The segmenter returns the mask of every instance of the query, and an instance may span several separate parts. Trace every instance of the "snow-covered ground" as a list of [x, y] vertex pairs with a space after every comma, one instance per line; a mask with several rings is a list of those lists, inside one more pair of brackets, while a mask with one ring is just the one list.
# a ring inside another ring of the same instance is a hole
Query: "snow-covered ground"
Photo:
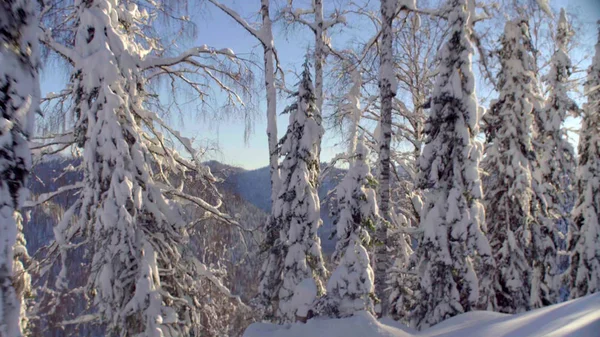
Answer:
[[410, 337], [414, 336], [425, 337], [485, 337], [489, 336], [520, 337], [600, 337], [600, 294], [594, 294], [583, 298], [516, 315], [511, 315], [489, 312], [470, 312], [447, 320], [426, 330], [419, 332], [386, 318], [379, 321], [366, 312], [362, 312], [350, 318], [334, 320], [330, 319], [313, 319], [304, 324], [300, 323], [282, 326], [263, 323], [252, 324], [244, 333], [243, 337]]

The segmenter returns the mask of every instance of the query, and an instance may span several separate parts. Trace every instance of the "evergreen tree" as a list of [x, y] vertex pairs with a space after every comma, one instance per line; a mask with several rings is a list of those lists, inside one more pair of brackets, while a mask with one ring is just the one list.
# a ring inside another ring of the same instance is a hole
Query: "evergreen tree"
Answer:
[[562, 126], [569, 112], [574, 112], [578, 110], [576, 103], [568, 96], [569, 86], [569, 77], [571, 73], [572, 67], [567, 51], [570, 33], [565, 11], [561, 9], [556, 38], [557, 51], [552, 55], [550, 72], [546, 76], [549, 86], [550, 93], [542, 109], [536, 109], [536, 120], [537, 132], [535, 141], [538, 152], [539, 185], [545, 198], [547, 215], [541, 218], [540, 227], [532, 232], [535, 255], [531, 302], [532, 308], [537, 308], [555, 303], [558, 295], [558, 281], [557, 248], [561, 243], [560, 236], [558, 232], [558, 225], [562, 226], [565, 232], [570, 225], [570, 213], [574, 198], [573, 188], [575, 153], [567, 138], [566, 132]]
[[261, 250], [267, 255], [262, 264], [259, 276], [258, 294], [256, 300], [258, 301], [258, 305], [263, 311], [261, 315], [265, 320], [272, 321], [276, 320], [279, 297], [279, 290], [281, 289], [285, 255], [284, 244], [281, 238], [282, 227], [283, 223], [276, 218], [277, 214], [274, 203], [271, 217], [267, 220], [265, 237], [262, 243]]
[[486, 187], [485, 200], [487, 219], [488, 236], [497, 264], [497, 272], [492, 286], [496, 292], [497, 310], [506, 313], [517, 313], [530, 309], [531, 274], [530, 253], [531, 234], [532, 228], [538, 226], [540, 208], [536, 206], [538, 197], [534, 190], [535, 186], [531, 176], [536, 164], [535, 155], [532, 144], [532, 128], [534, 107], [539, 108], [539, 98], [536, 94], [534, 69], [527, 23], [524, 19], [507, 22], [501, 39], [502, 47], [499, 53], [501, 68], [498, 78], [499, 98], [492, 102], [486, 118], [488, 122], [487, 132], [488, 142], [485, 152], [484, 167], [493, 173]]
[[281, 288], [279, 290], [279, 316], [282, 321], [295, 321], [297, 317], [306, 317], [318, 295], [324, 292], [322, 282], [327, 272], [324, 266], [321, 250], [321, 246], [317, 231], [321, 224], [319, 198], [316, 189], [319, 177], [318, 143], [324, 131], [317, 118], [314, 92], [308, 62], [305, 62], [298, 89], [294, 95], [297, 99], [296, 103], [286, 108], [285, 112], [290, 114], [288, 130], [281, 141], [281, 153], [284, 158], [281, 166], [282, 188], [274, 205], [275, 218], [281, 231], [280, 238], [283, 244], [284, 258]]
[[39, 61], [39, 53], [37, 31], [38, 23], [36, 2], [29, 0], [12, 0], [0, 2], [0, 337], [20, 337], [27, 326], [24, 297], [30, 286], [29, 276], [22, 263], [28, 257], [22, 232], [22, 219], [19, 210], [28, 194], [26, 187], [26, 179], [31, 167], [31, 154], [29, 148], [29, 137], [34, 127], [34, 115], [39, 106], [40, 92], [38, 75]]
[[[479, 168], [483, 147], [475, 138], [478, 133], [480, 117], [475, 94], [475, 83], [471, 62], [473, 47], [469, 39], [470, 34], [468, 2], [464, 0], [450, 0], [447, 7], [447, 17], [450, 29], [448, 39], [439, 52], [440, 65], [432, 96], [432, 107], [425, 129], [427, 137], [425, 147], [419, 161], [419, 186], [426, 191], [426, 201], [420, 224], [423, 234], [416, 252], [420, 280], [418, 297], [413, 319], [414, 324], [419, 328], [428, 327], [458, 314], [477, 309], [480, 296], [491, 299], [494, 289], [480, 287], [480, 283], [489, 283], [494, 264], [489, 244], [484, 232], [485, 213], [481, 201], [483, 197]], [[481, 269], [476, 271], [473, 263], [475, 258], [480, 259]]]
[[327, 304], [328, 316], [342, 317], [349, 316], [358, 311], [365, 310], [373, 312], [374, 284], [374, 275], [366, 247], [370, 242], [370, 234], [374, 229], [379, 217], [375, 191], [375, 183], [368, 164], [369, 151], [364, 142], [363, 136], [359, 140], [357, 135], [362, 112], [360, 104], [360, 94], [362, 82], [361, 74], [355, 69], [352, 74], [353, 85], [347, 96], [347, 104], [342, 105], [342, 110], [350, 116], [351, 123], [350, 130], [350, 144], [348, 154], [350, 158], [350, 167], [343, 179], [336, 188], [337, 204], [337, 209], [334, 214], [335, 234], [338, 240], [332, 257], [337, 266], [327, 284]]
[[403, 233], [402, 229], [410, 228], [409, 221], [404, 215], [394, 212], [392, 215], [392, 227], [402, 230], [390, 235], [391, 241], [395, 243], [393, 260], [394, 258], [394, 263], [388, 272], [387, 284], [390, 290], [389, 301], [389, 315], [396, 320], [400, 320], [407, 324], [410, 324], [410, 317], [418, 299], [418, 295], [414, 290], [419, 288], [419, 280], [416, 271], [417, 257], [414, 253], [411, 245], [412, 239], [408, 234]]
[[[210, 305], [205, 305], [200, 279], [209, 281], [226, 296], [231, 295], [209, 268], [194, 257], [188, 246], [191, 225], [184, 220], [180, 200], [184, 199], [219, 217], [226, 217], [216, 208], [201, 199], [182, 193], [183, 186], [173, 186], [173, 181], [183, 179], [187, 173], [195, 174], [195, 179], [209, 191], [214, 189], [212, 176], [209, 170], [197, 164], [197, 156], [190, 141], [168, 127], [149, 107], [145, 71], [168, 64], [171, 73], [177, 73], [176, 64], [208, 50], [204, 48], [195, 48], [178, 57], [163, 59], [142, 46], [150, 45], [158, 49], [158, 44], [141, 31], [150, 24], [152, 16], [132, 3], [126, 6], [115, 0], [78, 0], [76, 4], [76, 22], [74, 49], [63, 47], [75, 66], [70, 86], [75, 94], [72, 114], [76, 118], [74, 130], [67, 132], [81, 149], [83, 178], [77, 198], [54, 230], [57, 243], [49, 251], [60, 250], [63, 265], [57, 281], [58, 290], [69, 290], [66, 262], [71, 249], [84, 245], [88, 252], [84, 258], [90, 262], [90, 272], [85, 289], [93, 302], [88, 304], [93, 315], [78, 316], [72, 322], [95, 322], [105, 326], [107, 336], [130, 336], [149, 337], [169, 335], [198, 335], [207, 333]], [[185, 158], [168, 146], [161, 131], [166, 131], [189, 152], [191, 160]]]
[[570, 280], [570, 295], [572, 299], [600, 291], [600, 149], [600, 89], [600, 37], [600, 23], [599, 21], [598, 41], [595, 47], [595, 55], [589, 68], [585, 89], [587, 101], [583, 108], [583, 117], [578, 151], [579, 159], [579, 165], [577, 171], [577, 188], [579, 194], [573, 212], [573, 227], [569, 229], [568, 250], [571, 256], [571, 263], [567, 272]]
[[336, 193], [338, 200], [338, 209], [335, 221], [337, 241], [335, 251], [332, 257], [338, 264], [327, 284], [327, 297], [332, 301], [333, 315], [337, 317], [349, 316], [358, 311], [365, 310], [373, 312], [374, 284], [374, 276], [366, 246], [370, 243], [370, 231], [374, 230], [378, 217], [374, 180], [367, 162], [369, 151], [361, 139], [356, 146], [353, 162], [345, 176], [336, 189]]

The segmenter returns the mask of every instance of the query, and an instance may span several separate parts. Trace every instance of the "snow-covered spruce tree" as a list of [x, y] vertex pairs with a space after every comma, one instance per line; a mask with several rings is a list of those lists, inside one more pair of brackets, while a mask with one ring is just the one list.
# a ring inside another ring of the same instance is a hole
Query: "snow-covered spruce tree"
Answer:
[[532, 231], [534, 248], [538, 256], [535, 260], [531, 304], [532, 308], [537, 308], [555, 303], [557, 299], [559, 284], [558, 279], [557, 248], [561, 243], [559, 232], [559, 225], [564, 233], [570, 225], [570, 213], [574, 199], [574, 171], [575, 156], [573, 148], [569, 142], [563, 124], [569, 112], [577, 111], [577, 104], [568, 96], [569, 86], [569, 78], [572, 68], [567, 49], [570, 33], [565, 11], [561, 9], [556, 36], [556, 45], [557, 49], [552, 57], [550, 70], [546, 77], [549, 87], [549, 95], [542, 109], [536, 109], [536, 125], [537, 129], [535, 141], [538, 157], [537, 178], [546, 203], [547, 215], [541, 218], [540, 226]]
[[[490, 284], [494, 263], [489, 243], [482, 229], [485, 225], [485, 213], [481, 200], [483, 196], [480, 178], [479, 165], [483, 150], [482, 144], [475, 140], [480, 119], [475, 92], [475, 81], [471, 66], [473, 48], [470, 40], [469, 13], [466, 0], [450, 0], [448, 4], [447, 18], [450, 29], [448, 39], [439, 52], [440, 64], [432, 96], [432, 105], [429, 118], [425, 127], [426, 143], [419, 161], [419, 186], [425, 190], [426, 202], [422, 215], [420, 227], [424, 233], [416, 252], [420, 279], [419, 296], [414, 312], [413, 323], [418, 328], [428, 327], [455, 315], [477, 309], [480, 294], [485, 298], [494, 297], [493, 289], [480, 287], [480, 283]], [[481, 269], [476, 272], [473, 265], [474, 258], [480, 259]]]
[[366, 310], [373, 313], [374, 283], [374, 275], [367, 248], [370, 242], [370, 235], [374, 230], [379, 217], [375, 189], [375, 181], [370, 172], [368, 161], [369, 150], [364, 143], [363, 137], [357, 137], [362, 110], [360, 104], [361, 74], [355, 69], [352, 74], [353, 84], [347, 96], [347, 103], [342, 107], [350, 117], [351, 123], [349, 148], [350, 166], [345, 176], [336, 188], [337, 204], [337, 209], [334, 215], [335, 233], [338, 240], [332, 258], [337, 265], [327, 284], [327, 291], [325, 312], [318, 310], [320, 314], [336, 317], [344, 317], [353, 315], [357, 311]]
[[600, 86], [600, 22], [598, 22], [598, 41], [595, 47], [595, 55], [589, 68], [585, 89], [587, 101], [583, 108], [583, 115], [578, 152], [579, 160], [577, 171], [577, 188], [579, 194], [573, 212], [573, 226], [569, 229], [568, 248], [571, 258], [570, 266], [567, 272], [569, 277], [570, 285], [570, 298], [576, 298], [600, 291], [600, 90], [597, 90]]
[[32, 0], [12, 0], [0, 2], [0, 181], [0, 337], [20, 337], [27, 326], [24, 297], [30, 286], [29, 276], [25, 270], [22, 260], [28, 258], [22, 231], [21, 217], [19, 210], [28, 194], [25, 185], [31, 165], [31, 156], [29, 148], [29, 137], [33, 129], [34, 115], [39, 106], [40, 92], [38, 75], [39, 61], [39, 51], [37, 39], [38, 23], [36, 2]]
[[[211, 312], [206, 312], [199, 279], [208, 280], [218, 289], [230, 296], [227, 290], [209, 268], [194, 257], [188, 246], [190, 228], [195, 224], [185, 222], [181, 208], [175, 198], [186, 200], [221, 218], [228, 218], [218, 210], [201, 199], [182, 193], [183, 185], [174, 188], [171, 182], [191, 171], [209, 190], [214, 180], [208, 169], [196, 164], [196, 154], [190, 141], [171, 129], [153, 112], [148, 110], [145, 70], [156, 76], [166, 73], [176, 75], [183, 63], [202, 68], [202, 63], [191, 58], [202, 54], [213, 55], [218, 53], [205, 47], [192, 49], [179, 56], [171, 58], [154, 57], [154, 49], [144, 49], [143, 44], [159, 49], [159, 44], [147, 42], [142, 26], [149, 25], [152, 15], [132, 4], [113, 0], [75, 0], [75, 37], [73, 49], [55, 43], [45, 36], [46, 42], [59, 50], [73, 62], [74, 70], [69, 88], [74, 95], [72, 111], [75, 121], [74, 130], [67, 130], [59, 143], [74, 142], [82, 152], [83, 181], [70, 189], [79, 188], [77, 198], [54, 229], [56, 240], [49, 252], [60, 251], [63, 265], [56, 283], [60, 290], [68, 290], [66, 262], [70, 251], [79, 246], [86, 246], [90, 272], [85, 289], [89, 299], [89, 315], [75, 316], [68, 324], [92, 322], [104, 325], [107, 336], [128, 336], [149, 337], [169, 335], [186, 336], [218, 333], [205, 330], [210, 324], [204, 321]], [[192, 160], [185, 159], [172, 149], [165, 140], [164, 130], [188, 152]], [[49, 196], [39, 197], [48, 201]]]
[[378, 220], [378, 211], [375, 190], [375, 182], [367, 162], [369, 151], [361, 139], [357, 144], [354, 153], [354, 159], [347, 173], [336, 189], [338, 208], [335, 221], [337, 242], [333, 260], [338, 263], [327, 284], [327, 296], [330, 301], [331, 315], [337, 317], [352, 316], [355, 312], [365, 310], [373, 313], [374, 283], [374, 276], [367, 248], [370, 242], [370, 233], [375, 229], [375, 225]]
[[285, 257], [283, 264], [282, 283], [279, 292], [279, 305], [278, 318], [284, 322], [292, 322], [299, 318], [307, 317], [308, 313], [317, 297], [323, 294], [323, 281], [327, 272], [324, 266], [321, 250], [321, 244], [317, 232], [322, 222], [320, 218], [320, 203], [316, 188], [319, 175], [319, 159], [317, 153], [318, 140], [322, 137], [324, 130], [316, 118], [316, 98], [314, 94], [308, 61], [306, 61], [302, 72], [298, 90], [294, 95], [298, 100], [284, 111], [290, 114], [288, 129], [281, 141], [281, 154], [284, 158], [281, 165], [282, 188], [274, 205], [275, 219], [281, 229], [280, 239], [283, 244], [282, 250]]
[[388, 273], [387, 280], [387, 284], [390, 291], [389, 296], [389, 306], [388, 315], [395, 319], [410, 325], [410, 317], [413, 310], [418, 299], [418, 293], [414, 291], [418, 288], [419, 279], [416, 271], [417, 260], [412, 247], [412, 238], [403, 231], [410, 227], [410, 220], [402, 214], [394, 212], [391, 221], [392, 227], [399, 230], [390, 234], [390, 241], [394, 243], [393, 252], [393, 258], [394, 262]]
[[504, 33], [501, 39], [502, 48], [499, 52], [501, 68], [498, 78], [499, 98], [492, 102], [486, 117], [488, 122], [486, 131], [489, 142], [486, 147], [483, 166], [491, 173], [485, 191], [486, 219], [489, 239], [497, 266], [497, 270], [493, 284], [496, 295], [497, 312], [516, 313], [530, 309], [531, 273], [529, 250], [532, 226], [537, 226], [539, 208], [531, 206], [536, 204], [532, 171], [536, 165], [532, 139], [533, 112], [538, 100], [535, 87], [536, 80], [533, 68], [527, 22], [523, 20], [514, 20], [506, 23]]
[[[405, 232], [418, 228], [420, 221], [420, 214], [422, 206], [422, 192], [417, 187], [418, 161], [425, 139], [424, 128], [426, 121], [425, 106], [431, 95], [435, 80], [434, 74], [439, 60], [435, 56], [442, 43], [446, 30], [440, 24], [440, 18], [412, 13], [406, 17], [401, 24], [404, 28], [394, 33], [395, 58], [395, 74], [399, 82], [398, 91], [404, 93], [394, 99], [394, 120], [398, 119], [403, 122], [393, 128], [394, 142], [400, 142], [391, 150], [392, 167], [394, 174], [391, 196], [393, 208], [390, 221], [389, 246], [391, 251], [389, 255], [393, 263], [387, 273], [387, 285], [389, 293], [388, 315], [407, 324], [414, 304], [418, 278], [414, 269], [416, 265], [413, 255], [412, 236]], [[412, 9], [416, 6], [410, 1], [402, 1]], [[410, 98], [407, 102], [406, 97]]]
[[549, 210], [553, 210], [560, 217], [561, 227], [561, 231], [566, 231], [570, 223], [570, 214], [575, 198], [575, 165], [576, 159], [573, 148], [569, 141], [563, 125], [568, 113], [577, 113], [579, 109], [576, 102], [567, 95], [573, 86], [568, 82], [573, 69], [567, 48], [572, 35], [564, 8], [561, 10], [556, 35], [556, 51], [552, 57], [550, 72], [544, 77], [549, 85], [550, 94], [542, 110], [545, 114], [538, 114], [544, 117], [543, 126], [538, 126], [545, 132], [543, 151], [551, 150], [540, 158], [540, 165], [545, 168], [544, 175], [546, 181], [553, 182], [554, 192], [551, 199], [547, 200]]

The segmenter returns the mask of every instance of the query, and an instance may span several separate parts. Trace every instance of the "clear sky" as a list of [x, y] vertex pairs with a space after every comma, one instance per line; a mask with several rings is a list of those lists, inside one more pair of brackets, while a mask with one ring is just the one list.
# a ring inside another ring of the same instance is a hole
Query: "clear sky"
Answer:
[[[197, 114], [192, 111], [188, 114], [173, 120], [174, 126], [187, 136], [195, 139], [201, 144], [210, 143], [217, 146], [219, 150], [209, 152], [210, 159], [215, 159], [224, 163], [249, 169], [253, 169], [266, 166], [268, 161], [264, 96], [264, 90], [259, 92], [260, 102], [254, 114], [252, 134], [246, 142], [244, 136], [245, 124], [242, 118], [211, 112]], [[199, 7], [194, 14], [194, 9], [189, 10], [191, 19], [197, 26], [198, 34], [194, 41], [185, 42], [186, 45], [206, 45], [217, 48], [231, 48], [239, 55], [256, 54], [260, 64], [262, 64], [262, 49], [257, 41], [231, 19], [208, 3]], [[286, 81], [289, 87], [296, 82], [295, 72], [303, 62], [306, 51], [311, 45], [314, 37], [308, 29], [300, 26], [293, 32], [285, 33], [280, 25], [274, 25], [275, 42], [283, 67], [286, 72]], [[566, 7], [568, 12], [578, 12], [582, 21], [589, 29], [584, 29], [584, 35], [575, 37], [585, 45], [594, 46], [597, 32], [595, 22], [600, 19], [600, 0], [549, 0], [554, 8]], [[42, 72], [42, 92], [59, 91], [68, 76], [64, 69], [48, 66]], [[260, 2], [256, 0], [221, 0], [247, 17], [258, 12]], [[336, 146], [337, 140], [334, 132], [326, 132], [321, 159], [325, 161], [344, 149]], [[279, 137], [286, 131], [288, 115], [278, 117], [278, 125]], [[338, 32], [333, 34], [334, 42], [344, 40], [343, 32]], [[278, 104], [278, 112], [284, 108], [288, 101], [280, 97]], [[307, 4], [309, 0], [301, 0], [298, 4]], [[326, 5], [334, 0], [325, 0]], [[258, 75], [257, 80], [262, 82], [262, 78]], [[366, 35], [373, 34], [366, 29]]]
[[[266, 111], [264, 86], [259, 86], [260, 103], [258, 107], [259, 111], [255, 115], [253, 132], [248, 140], [244, 139], [244, 122], [240, 119], [228, 118], [224, 121], [219, 123], [214, 121], [209, 117], [194, 119], [184, 126], [184, 132], [189, 135], [194, 135], [202, 138], [207, 136], [216, 141], [219, 148], [218, 152], [212, 152], [213, 158], [227, 164], [252, 169], [268, 165], [268, 153], [266, 131]], [[231, 47], [237, 54], [256, 53], [262, 66], [262, 48], [255, 39], [230, 18], [209, 4], [203, 8], [203, 14], [192, 17], [198, 28], [197, 44], [205, 44], [218, 48]], [[274, 24], [274, 35], [275, 43], [285, 74], [287, 87], [292, 88], [297, 81], [296, 74], [303, 62], [308, 49], [314, 41], [314, 35], [306, 27], [298, 26], [293, 30], [284, 31], [282, 24]], [[260, 8], [260, 0], [223, 0], [224, 3], [247, 16], [257, 13]], [[333, 147], [336, 143], [335, 135], [331, 132], [325, 132], [322, 154], [322, 160], [328, 160], [343, 149]], [[287, 127], [289, 115], [278, 115], [278, 134], [281, 138]], [[278, 113], [284, 109], [286, 105], [290, 103], [285, 96], [278, 97]], [[301, 6], [310, 4], [310, 0], [296, 1]], [[262, 85], [262, 75], [259, 73], [258, 79]], [[277, 8], [271, 8], [273, 16]], [[325, 5], [332, 0], [326, 0]]]

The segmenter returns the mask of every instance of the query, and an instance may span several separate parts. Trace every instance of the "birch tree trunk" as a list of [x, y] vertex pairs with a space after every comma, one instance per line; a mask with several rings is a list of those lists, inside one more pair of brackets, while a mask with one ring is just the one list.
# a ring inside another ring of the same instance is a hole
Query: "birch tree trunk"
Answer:
[[[325, 47], [324, 44], [324, 30], [323, 7], [322, 0], [314, 0], [315, 20], [315, 56], [314, 54], [315, 62], [315, 91], [317, 111], [315, 118], [318, 124], [322, 124], [322, 116], [324, 96], [323, 89], [323, 71]], [[317, 158], [320, 164], [320, 156], [322, 144], [322, 139], [319, 139], [317, 146]]]
[[274, 50], [272, 30], [272, 24], [269, 11], [269, 0], [261, 0], [261, 6], [262, 26], [261, 30], [262, 36], [260, 37], [264, 50], [265, 76], [265, 82], [267, 105], [267, 131], [269, 150], [269, 160], [271, 184], [271, 202], [275, 202], [280, 184], [280, 178], [278, 166], [278, 156], [277, 145], [278, 141], [277, 132], [276, 90], [274, 78], [275, 71], [274, 62]]
[[323, 69], [325, 48], [324, 41], [324, 28], [323, 7], [322, 0], [314, 0], [315, 20], [315, 56], [314, 54], [315, 62], [315, 87], [316, 103], [320, 116], [322, 113], [322, 108], [324, 99], [323, 86]]
[[[397, 0], [381, 0], [381, 21], [382, 21], [379, 83], [381, 104], [381, 111], [379, 149], [380, 178], [379, 182], [380, 212], [386, 221], [390, 221], [390, 151], [392, 131], [392, 105], [396, 92], [397, 83], [395, 77], [393, 64], [393, 33], [392, 26], [397, 6]], [[378, 314], [384, 316], [387, 309], [387, 299], [385, 293], [385, 283], [388, 266], [387, 241], [387, 226], [383, 223], [377, 228], [376, 236], [379, 242], [375, 251], [375, 284], [376, 294], [381, 302]]]
[[269, 159], [271, 186], [271, 214], [265, 229], [266, 238], [263, 244], [268, 255], [264, 262], [259, 275], [260, 280], [258, 298], [263, 311], [263, 318], [269, 320], [274, 318], [277, 306], [279, 289], [282, 287], [283, 257], [282, 244], [278, 242], [280, 230], [275, 217], [277, 211], [276, 203], [281, 185], [281, 179], [278, 162], [279, 155], [277, 129], [277, 110], [275, 79], [275, 62], [277, 58], [273, 40], [272, 27], [269, 10], [269, 0], [261, 0], [261, 11], [262, 23], [258, 29], [253, 27], [235, 11], [216, 0], [208, 0], [219, 8], [233, 19], [252, 35], [262, 44], [264, 52], [265, 78], [265, 84], [267, 104], [267, 131], [269, 151]]

